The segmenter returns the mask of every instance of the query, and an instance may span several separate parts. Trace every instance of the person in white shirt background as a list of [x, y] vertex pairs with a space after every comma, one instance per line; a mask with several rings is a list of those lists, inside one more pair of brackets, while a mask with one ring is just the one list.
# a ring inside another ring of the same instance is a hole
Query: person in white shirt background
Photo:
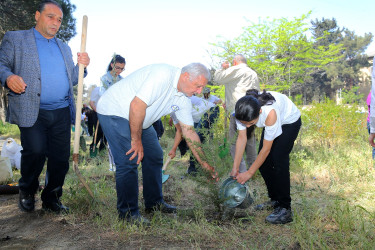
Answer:
[[100, 98], [108, 88], [123, 78], [120, 74], [125, 70], [126, 61], [124, 57], [115, 54], [112, 58], [107, 68], [107, 72], [100, 78], [101, 86], [97, 87], [92, 91], [90, 101], [90, 106], [93, 111], [90, 117], [92, 119], [91, 123], [95, 124], [95, 129], [97, 130], [96, 139], [93, 134], [93, 140], [90, 146], [90, 151], [93, 151], [93, 147], [95, 147], [100, 141], [99, 151], [103, 150], [106, 146], [108, 147], [109, 167], [109, 171], [115, 171], [115, 166], [110, 148], [107, 144], [107, 142], [102, 130], [100, 123], [97, 123], [98, 118], [96, 112], [97, 104]]

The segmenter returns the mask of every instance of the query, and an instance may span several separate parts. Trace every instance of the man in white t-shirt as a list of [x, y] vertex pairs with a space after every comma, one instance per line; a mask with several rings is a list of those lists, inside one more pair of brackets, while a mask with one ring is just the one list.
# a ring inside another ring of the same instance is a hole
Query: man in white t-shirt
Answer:
[[191, 112], [192, 106], [188, 97], [201, 92], [210, 77], [208, 69], [200, 63], [192, 63], [180, 69], [166, 64], [157, 64], [146, 66], [134, 72], [108, 89], [99, 100], [97, 107], [98, 117], [112, 151], [117, 169], [116, 174], [117, 206], [120, 219], [124, 219], [134, 223], [149, 224], [148, 220], [140, 215], [138, 204], [138, 165], [142, 160], [143, 195], [145, 203], [145, 209], [147, 213], [156, 210], [166, 213], [175, 213], [177, 208], [164, 202], [162, 192], [162, 179], [163, 151], [158, 141], [155, 130], [152, 126], [154, 122], [163, 116], [174, 112], [181, 125], [183, 135], [187, 138], [188, 143], [194, 155], [203, 167], [214, 174], [214, 168], [200, 158], [201, 149], [195, 145], [200, 143], [199, 137], [194, 130]]

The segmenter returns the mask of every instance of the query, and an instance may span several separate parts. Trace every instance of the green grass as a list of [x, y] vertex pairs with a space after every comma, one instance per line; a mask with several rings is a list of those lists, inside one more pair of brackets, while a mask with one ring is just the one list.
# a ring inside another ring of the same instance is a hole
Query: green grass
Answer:
[[[269, 211], [255, 212], [253, 207], [243, 210], [236, 210], [234, 216], [224, 217], [222, 209], [215, 194], [219, 185], [209, 181], [204, 177], [181, 179], [188, 166], [188, 156], [174, 158], [166, 171], [171, 177], [163, 186], [163, 193], [166, 201], [181, 208], [176, 216], [157, 213], [147, 216], [153, 225], [149, 228], [139, 228], [117, 221], [115, 182], [114, 174], [108, 170], [108, 159], [105, 151], [92, 160], [87, 153], [81, 152], [79, 167], [95, 195], [94, 202], [71, 169], [68, 173], [64, 187], [63, 203], [72, 208], [73, 213], [65, 217], [73, 223], [84, 223], [92, 226], [97, 232], [97, 238], [104, 234], [113, 236], [114, 245], [132, 248], [207, 248], [242, 249], [374, 249], [375, 243], [375, 173], [371, 156], [371, 149], [367, 141], [368, 136], [365, 124], [366, 115], [350, 111], [345, 107], [333, 107], [331, 103], [312, 105], [320, 111], [318, 120], [315, 110], [303, 111], [303, 127], [291, 156], [291, 190], [294, 221], [286, 225], [270, 225], [263, 222]], [[224, 139], [223, 122], [214, 127], [215, 135], [204, 147], [209, 162], [217, 167], [222, 180], [230, 173], [232, 161], [229, 156], [223, 159], [217, 156]], [[256, 204], [267, 200], [267, 192], [261, 176], [258, 172], [253, 179], [248, 183]], [[173, 129], [168, 127], [161, 141], [165, 156], [173, 144]], [[143, 215], [143, 197], [140, 191], [140, 210]], [[321, 116], [325, 110], [336, 114]]]

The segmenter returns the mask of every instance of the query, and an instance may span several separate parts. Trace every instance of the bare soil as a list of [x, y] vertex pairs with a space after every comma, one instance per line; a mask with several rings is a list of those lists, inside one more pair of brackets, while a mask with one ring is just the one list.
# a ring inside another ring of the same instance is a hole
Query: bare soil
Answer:
[[18, 194], [12, 195], [0, 195], [0, 248], [3, 249], [104, 249], [115, 248], [114, 244], [115, 235], [105, 234], [98, 236], [96, 230], [95, 234], [90, 226], [81, 223], [76, 224], [71, 222], [70, 215], [59, 215], [47, 212], [41, 209], [41, 201], [37, 199], [35, 212], [28, 213], [22, 212], [18, 207]]

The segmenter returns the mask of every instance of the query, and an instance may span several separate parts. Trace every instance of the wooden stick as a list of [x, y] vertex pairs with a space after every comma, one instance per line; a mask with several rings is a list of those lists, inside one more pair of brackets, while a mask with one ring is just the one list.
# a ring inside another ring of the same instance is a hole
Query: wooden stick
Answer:
[[[89, 186], [85, 181], [78, 168], [79, 156], [79, 142], [81, 130], [81, 116], [82, 102], [83, 88], [84, 68], [84, 64], [79, 64], [78, 88], [78, 91], [76, 107], [75, 130], [74, 138], [73, 159], [74, 172], [76, 173], [79, 179], [86, 189], [92, 198], [95, 198]], [[82, 29], [81, 44], [81, 53], [86, 52], [87, 27], [88, 19], [85, 14], [83, 17]]]
[[168, 157], [162, 168], [162, 171], [165, 171], [167, 167], [171, 160], [171, 158], [169, 155]]

